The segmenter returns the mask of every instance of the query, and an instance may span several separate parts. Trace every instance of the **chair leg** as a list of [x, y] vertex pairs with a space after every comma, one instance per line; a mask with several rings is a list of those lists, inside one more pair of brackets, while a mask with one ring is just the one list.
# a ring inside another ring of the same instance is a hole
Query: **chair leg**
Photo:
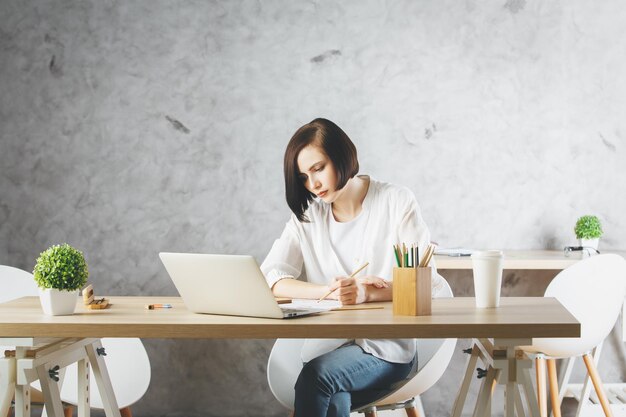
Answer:
[[561, 417], [560, 406], [559, 392], [558, 385], [558, 381], [556, 367], [556, 359], [547, 359], [547, 367], [549, 379], [550, 391], [550, 395], [552, 407], [553, 417]]
[[543, 355], [538, 355], [536, 358], [536, 367], [537, 389], [537, 398], [539, 406], [540, 417], [548, 417], [547, 408], [546, 385], [546, 378], [545, 359]]
[[[131, 407], [126, 407], [121, 409], [120, 410], [121, 417], [132, 417]], [[558, 416], [556, 417], [561, 417], [559, 416]]]
[[405, 409], [407, 416], [408, 417], [420, 417], [418, 412], [416, 408], [415, 407], [411, 407]]
[[64, 408], [64, 417], [73, 417], [73, 406], [69, 405], [66, 405]]
[[592, 356], [588, 354], [583, 355], [583, 359], [588, 371], [590, 377], [592, 381], [597, 395], [601, 403], [604, 412], [607, 417], [612, 417], [613, 415], [608, 400], [604, 391], [602, 383], [596, 368]]

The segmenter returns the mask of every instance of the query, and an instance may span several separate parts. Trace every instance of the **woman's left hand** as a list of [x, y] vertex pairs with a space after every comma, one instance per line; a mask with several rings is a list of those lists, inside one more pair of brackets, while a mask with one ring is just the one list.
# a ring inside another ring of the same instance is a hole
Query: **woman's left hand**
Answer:
[[343, 305], [352, 304], [360, 304], [368, 301], [368, 295], [372, 287], [373, 288], [387, 288], [390, 284], [383, 279], [375, 276], [366, 276], [364, 277], [355, 278], [347, 277], [337, 277], [335, 285], [337, 288], [336, 292], [337, 298]]

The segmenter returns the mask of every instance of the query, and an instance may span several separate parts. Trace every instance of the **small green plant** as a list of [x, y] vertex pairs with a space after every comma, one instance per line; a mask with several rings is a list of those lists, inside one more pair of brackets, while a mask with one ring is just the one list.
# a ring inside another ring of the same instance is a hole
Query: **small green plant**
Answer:
[[603, 232], [600, 221], [597, 216], [591, 215], [584, 215], [577, 220], [574, 230], [576, 235], [576, 238], [581, 239], [593, 239], [602, 237]]
[[87, 282], [88, 274], [87, 265], [82, 252], [65, 243], [61, 245], [53, 245], [45, 251], [41, 253], [37, 261], [33, 272], [35, 281], [40, 288], [49, 288], [68, 291], [74, 291], [81, 288]]

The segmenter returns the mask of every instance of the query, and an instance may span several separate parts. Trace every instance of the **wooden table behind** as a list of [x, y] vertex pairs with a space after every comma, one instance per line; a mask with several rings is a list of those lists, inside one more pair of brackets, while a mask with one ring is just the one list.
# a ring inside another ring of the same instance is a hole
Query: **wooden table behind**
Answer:
[[[567, 257], [563, 250], [504, 250], [504, 269], [516, 269], [525, 270], [529, 269], [542, 270], [562, 270], [585, 258], [580, 251], [572, 252]], [[472, 269], [472, 262], [470, 256], [456, 257], [436, 255], [435, 260], [438, 269]], [[614, 253], [626, 258], [626, 251], [602, 251], [602, 253]]]

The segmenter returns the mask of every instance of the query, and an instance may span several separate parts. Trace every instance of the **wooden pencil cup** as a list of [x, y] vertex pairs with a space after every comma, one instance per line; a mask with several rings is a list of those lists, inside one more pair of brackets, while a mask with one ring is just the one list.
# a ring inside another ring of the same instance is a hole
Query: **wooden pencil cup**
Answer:
[[404, 268], [396, 268], [393, 268], [393, 291], [392, 295], [393, 299], [393, 315], [399, 315], [420, 316], [431, 315], [432, 267]]

